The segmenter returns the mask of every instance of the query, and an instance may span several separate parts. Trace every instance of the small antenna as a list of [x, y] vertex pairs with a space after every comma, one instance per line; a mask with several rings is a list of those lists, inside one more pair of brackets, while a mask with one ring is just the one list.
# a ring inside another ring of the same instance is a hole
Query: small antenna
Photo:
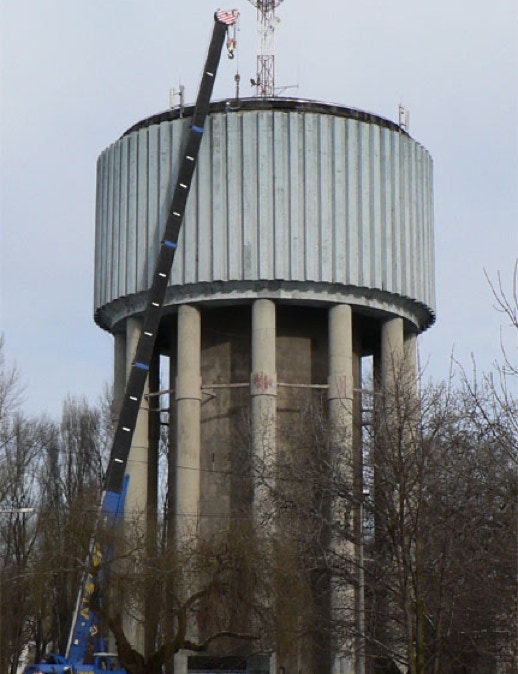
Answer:
[[263, 97], [273, 97], [275, 94], [275, 64], [274, 35], [275, 29], [279, 22], [275, 14], [275, 9], [284, 0], [250, 0], [248, 1], [257, 8], [258, 36], [257, 73], [255, 78], [250, 80], [251, 84], [256, 87], [256, 95]]
[[405, 106], [403, 104], [399, 104], [399, 126], [403, 129], [408, 132], [409, 128], [409, 109]]
[[178, 98], [179, 100], [180, 116], [183, 117], [184, 108], [185, 104], [185, 86], [180, 83], [178, 91], [171, 87], [169, 94], [169, 102], [170, 108], [176, 107], [176, 99]]

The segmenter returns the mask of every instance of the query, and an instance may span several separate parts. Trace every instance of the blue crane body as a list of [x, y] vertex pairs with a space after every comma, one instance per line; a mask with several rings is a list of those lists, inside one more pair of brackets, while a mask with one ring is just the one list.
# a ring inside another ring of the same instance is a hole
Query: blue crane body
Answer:
[[[195, 168], [223, 45], [229, 27], [237, 22], [238, 10], [225, 11], [219, 10], [214, 14], [214, 27], [189, 131], [187, 138], [154, 272], [135, 355], [127, 382], [113, 441], [99, 520], [93, 537], [73, 618], [66, 656], [49, 653], [44, 662], [27, 665], [23, 674], [101, 674], [107, 671], [117, 674], [127, 674], [117, 662], [117, 655], [106, 653], [103, 639], [98, 637], [92, 665], [84, 663], [89, 642], [96, 626], [97, 618], [90, 605], [95, 589], [102, 585], [102, 570], [113, 558], [113, 541], [123, 514], [125, 496], [128, 486], [128, 478], [124, 476], [138, 414], [150, 365], [163, 308], [164, 299], [177, 246], [187, 200]], [[229, 55], [232, 59], [235, 40], [229, 40]]]

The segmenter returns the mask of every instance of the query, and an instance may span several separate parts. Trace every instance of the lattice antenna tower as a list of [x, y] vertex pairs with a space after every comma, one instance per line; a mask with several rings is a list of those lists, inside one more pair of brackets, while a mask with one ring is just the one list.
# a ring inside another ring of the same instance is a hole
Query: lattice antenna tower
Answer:
[[275, 84], [275, 59], [274, 36], [276, 26], [278, 22], [275, 12], [276, 7], [284, 0], [249, 0], [249, 2], [257, 8], [258, 47], [257, 62], [257, 72], [256, 79], [251, 80], [252, 85], [256, 87], [256, 95], [263, 97], [273, 97]]

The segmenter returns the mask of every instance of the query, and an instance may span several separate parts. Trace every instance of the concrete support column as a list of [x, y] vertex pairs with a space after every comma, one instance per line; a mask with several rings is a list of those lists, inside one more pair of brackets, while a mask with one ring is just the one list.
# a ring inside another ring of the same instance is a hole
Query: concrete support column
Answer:
[[[143, 397], [135, 428], [127, 465], [126, 473], [130, 478], [125, 505], [125, 522], [129, 524], [133, 522], [143, 532], [145, 528], [145, 514], [147, 506], [148, 466], [149, 441], [148, 434], [149, 423], [148, 406], [145, 397]], [[141, 329], [141, 320], [131, 317], [126, 321], [126, 374], [129, 378]], [[149, 392], [149, 385], [146, 381], [144, 396]]]
[[[177, 536], [176, 532], [177, 528], [176, 511], [177, 451], [176, 395], [175, 388], [177, 373], [176, 363], [177, 351], [177, 329], [176, 324], [169, 334], [168, 350], [169, 354], [169, 393], [168, 398], [169, 416], [168, 439], [169, 445], [168, 462], [166, 523], [167, 539], [166, 543], [169, 554], [173, 557], [175, 552]], [[175, 627], [176, 618], [175, 613], [176, 605], [174, 597], [178, 597], [181, 580], [176, 574], [168, 574], [165, 591], [166, 611], [163, 628], [164, 632], [164, 641], [172, 641], [176, 632]], [[165, 674], [187, 674], [187, 663], [185, 659], [185, 668], [181, 668], [175, 657], [174, 666], [167, 664]]]
[[[148, 433], [149, 441], [148, 464], [146, 546], [148, 558], [153, 559], [157, 553], [157, 539], [158, 529], [157, 525], [158, 507], [158, 468], [160, 437], [160, 397], [156, 395], [160, 388], [160, 354], [155, 353], [150, 364], [149, 381], [149, 387], [150, 395], [148, 400], [149, 416], [149, 426]], [[149, 577], [146, 581], [145, 596], [145, 613], [146, 617], [145, 634], [145, 654], [148, 658], [154, 650], [159, 617], [156, 610], [158, 599], [157, 595], [158, 591], [155, 580]]]
[[404, 339], [404, 352], [405, 360], [409, 374], [413, 376], [417, 377], [418, 364], [417, 349], [417, 334], [413, 332], [405, 334]]
[[404, 328], [403, 319], [399, 317], [395, 317], [386, 320], [382, 325], [381, 332], [381, 383], [383, 387], [392, 386], [398, 381], [401, 375], [404, 361]]
[[178, 312], [178, 333], [176, 391], [177, 430], [176, 457], [176, 531], [177, 545], [183, 538], [197, 534], [198, 526], [200, 495], [200, 457], [201, 453], [200, 438], [201, 390], [201, 318], [199, 309], [189, 305], [181, 305]]
[[147, 499], [149, 529], [148, 536], [151, 547], [156, 547], [157, 518], [158, 498], [158, 468], [160, 437], [160, 396], [156, 395], [160, 388], [160, 358], [158, 353], [154, 354], [150, 364], [149, 381], [149, 390], [151, 394], [148, 399], [147, 406], [149, 413], [148, 442], [149, 447], [148, 456], [148, 476]]
[[[254, 524], [259, 534], [262, 521], [269, 520], [271, 505], [268, 484], [275, 480], [277, 396], [276, 351], [276, 307], [273, 301], [266, 299], [257, 299], [252, 306], [251, 345], [251, 378], [250, 383], [251, 405], [252, 459], [252, 477], [253, 491], [252, 512]], [[284, 649], [277, 642], [277, 648]], [[279, 594], [274, 601], [279, 602]]]
[[126, 383], [127, 373], [126, 360], [127, 362], [126, 347], [126, 333], [123, 332], [114, 334], [114, 360], [113, 389], [112, 412], [112, 422], [116, 424], [119, 416], [124, 394]]
[[177, 467], [178, 463], [177, 454], [177, 421], [176, 394], [177, 364], [176, 360], [177, 354], [177, 328], [175, 327], [174, 334], [171, 338], [171, 356], [169, 359], [169, 380], [170, 384], [169, 401], [170, 414], [169, 415], [169, 445], [168, 478], [167, 486], [168, 492], [167, 501], [168, 505], [167, 518], [167, 538], [169, 549], [174, 550], [176, 538], [176, 497]]
[[[143, 397], [134, 432], [126, 469], [126, 474], [129, 478], [129, 482], [124, 509], [124, 528], [125, 536], [128, 546], [132, 546], [137, 539], [139, 546], [145, 542], [147, 534], [148, 476], [149, 452], [149, 418], [146, 399]], [[143, 604], [139, 609], [135, 608], [132, 615], [123, 614], [123, 626], [131, 645], [142, 653], [145, 648], [145, 641], [144, 618], [145, 608]], [[126, 320], [126, 380], [131, 370], [141, 329], [141, 320], [131, 317]], [[148, 393], [148, 383], [146, 382], [144, 396]], [[136, 612], [141, 614], [139, 618], [135, 619]]]
[[405, 424], [404, 428], [398, 428], [399, 432], [404, 430], [409, 441], [416, 435], [419, 412], [418, 386], [417, 375], [417, 337], [415, 333], [404, 334], [403, 318], [394, 318], [385, 322], [382, 327], [381, 354], [381, 383], [385, 396], [385, 413], [392, 409], [395, 423], [396, 419]]
[[[350, 489], [352, 494], [354, 477], [353, 454], [353, 345], [352, 312], [350, 305], [343, 304], [332, 307], [329, 311], [329, 332], [328, 343], [329, 355], [328, 394], [330, 441], [330, 448], [333, 453], [332, 461], [340, 475], [331, 477], [350, 485]], [[352, 503], [341, 499], [330, 504], [332, 513], [331, 520], [339, 523], [340, 530], [331, 533], [333, 537], [331, 543], [342, 556], [349, 557], [354, 561], [354, 548], [343, 536], [346, 529], [353, 531], [353, 514]], [[332, 619], [338, 623], [345, 621], [353, 614], [355, 601], [353, 588], [345, 586], [331, 576], [331, 603]], [[349, 655], [353, 650], [353, 643], [338, 644], [332, 671], [347, 674], [354, 672], [354, 658]]]
[[363, 452], [362, 419], [362, 395], [363, 385], [362, 362], [362, 342], [360, 329], [357, 329], [353, 331], [353, 355], [352, 359], [353, 375], [353, 403], [352, 407], [353, 417], [352, 439], [355, 488], [354, 490], [355, 496], [363, 494]]
[[[385, 512], [384, 498], [388, 498], [387, 489], [387, 465], [390, 466], [405, 449], [401, 441], [407, 418], [407, 398], [405, 390], [407, 367], [405, 360], [404, 321], [400, 316], [383, 320], [381, 327], [380, 349], [375, 367], [377, 376], [374, 400], [374, 486], [374, 547], [372, 553], [378, 568], [382, 569], [389, 553], [386, 547]], [[374, 587], [371, 609], [374, 615], [372, 640], [370, 648], [372, 658], [381, 659], [387, 655], [380, 645], [385, 642], [389, 628], [388, 613], [388, 597], [384, 588]], [[392, 495], [397, 505], [398, 494]], [[398, 488], [394, 483], [390, 488]]]
[[333, 444], [338, 442], [342, 448], [347, 443], [349, 454], [352, 435], [353, 370], [352, 310], [350, 306], [345, 304], [332, 307], [329, 312], [329, 370], [328, 383], [329, 415]]
[[417, 342], [417, 334], [413, 332], [405, 334], [404, 341], [404, 350], [405, 368], [408, 386], [415, 396], [417, 396], [418, 390], [417, 384], [418, 380], [418, 365]]
[[268, 479], [269, 469], [272, 467], [275, 453], [276, 413], [277, 380], [276, 375], [276, 311], [274, 302], [266, 299], [259, 299], [254, 302], [252, 308], [252, 359], [251, 386], [252, 440], [252, 447], [256, 480], [254, 491], [254, 508], [256, 517], [261, 516], [262, 508], [266, 504], [267, 494], [260, 486], [264, 478]]
[[355, 667], [355, 674], [365, 674], [365, 628], [366, 624], [365, 615], [365, 578], [363, 517], [364, 511], [363, 449], [362, 424], [362, 393], [363, 389], [362, 376], [362, 338], [360, 329], [355, 329], [353, 333], [353, 376], [354, 384], [352, 446], [353, 450], [353, 463], [354, 527], [355, 555], [357, 574], [357, 585], [355, 591], [355, 610], [357, 630], [354, 661]]

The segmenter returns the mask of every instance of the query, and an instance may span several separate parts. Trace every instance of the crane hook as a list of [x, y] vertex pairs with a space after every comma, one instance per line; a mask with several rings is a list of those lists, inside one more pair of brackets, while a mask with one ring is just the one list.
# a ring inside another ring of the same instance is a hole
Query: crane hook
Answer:
[[227, 40], [226, 44], [227, 50], [227, 55], [229, 59], [234, 59], [235, 55], [235, 51], [237, 44], [236, 38], [234, 37], [228, 37]]

